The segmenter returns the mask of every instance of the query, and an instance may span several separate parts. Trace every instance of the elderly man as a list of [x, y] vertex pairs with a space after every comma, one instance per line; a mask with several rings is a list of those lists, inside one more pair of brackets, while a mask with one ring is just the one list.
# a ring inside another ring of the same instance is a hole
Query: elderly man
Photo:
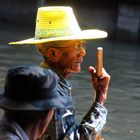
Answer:
[[47, 128], [52, 117], [54, 112], [54, 109], [64, 109], [71, 106], [73, 102], [72, 98], [71, 97], [63, 96], [60, 94], [57, 88], [58, 84], [58, 79], [59, 79], [56, 74], [49, 70], [41, 68], [42, 67], [32, 66], [17, 66], [19, 67], [14, 67], [9, 70], [6, 79], [5, 85], [4, 94], [1, 94], [0, 99], [0, 107], [4, 109], [4, 115], [0, 120], [0, 140], [37, 140], [41, 137], [42, 137]]
[[[72, 72], [77, 73], [81, 71], [81, 64], [86, 53], [85, 46], [85, 40], [90, 39], [103, 38], [107, 36], [107, 34], [105, 31], [95, 30], [94, 29], [90, 30], [81, 30], [74, 15], [71, 7], [57, 6], [53, 6], [49, 7], [42, 7], [38, 9], [36, 24], [35, 37], [29, 39], [16, 42], [12, 42], [9, 44], [36, 44], [36, 47], [39, 53], [43, 56], [44, 60], [40, 65], [43, 67], [48, 68], [53, 72], [59, 77], [59, 83], [58, 88], [60, 95], [71, 97], [71, 89], [72, 91], [71, 85], [67, 80]], [[105, 107], [103, 106], [106, 99], [110, 77], [103, 68], [102, 77], [97, 77], [96, 73], [96, 69], [90, 65], [89, 70], [90, 74], [91, 72], [93, 86], [96, 92], [96, 98], [91, 107], [82, 120], [80, 124], [77, 124], [75, 118], [75, 111], [74, 106], [67, 109], [55, 110], [54, 114], [48, 129], [47, 128], [46, 140], [64, 140], [68, 139], [73, 140], [91, 140], [95, 139], [96, 134], [100, 132], [106, 122], [107, 111]]]

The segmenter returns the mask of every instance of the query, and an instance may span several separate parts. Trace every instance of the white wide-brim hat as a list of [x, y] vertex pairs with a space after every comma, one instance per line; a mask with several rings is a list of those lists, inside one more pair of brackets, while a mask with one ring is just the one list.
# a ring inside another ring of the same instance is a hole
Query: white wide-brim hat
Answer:
[[42, 7], [38, 8], [37, 16], [36, 21], [35, 37], [33, 38], [28, 39], [20, 41], [15, 42], [11, 42], [8, 44], [35, 44], [49, 42], [54, 41], [69, 40], [94, 39], [103, 38], [107, 37], [107, 32], [96, 29], [82, 30], [80, 28], [76, 19], [72, 8], [67, 6], [51, 6], [47, 7]]

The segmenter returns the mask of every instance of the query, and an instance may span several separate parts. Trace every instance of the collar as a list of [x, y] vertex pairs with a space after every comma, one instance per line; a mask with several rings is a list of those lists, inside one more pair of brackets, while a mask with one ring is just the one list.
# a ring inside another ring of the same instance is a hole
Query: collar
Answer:
[[49, 68], [49, 64], [44, 60], [43, 59], [40, 63], [40, 67], [47, 68]]
[[69, 81], [65, 78], [58, 72], [50, 66], [49, 65], [44, 59], [42, 62], [41, 60], [40, 66], [44, 68], [50, 68], [53, 72], [57, 74], [59, 78], [59, 84], [67, 89], [71, 92], [72, 87]]

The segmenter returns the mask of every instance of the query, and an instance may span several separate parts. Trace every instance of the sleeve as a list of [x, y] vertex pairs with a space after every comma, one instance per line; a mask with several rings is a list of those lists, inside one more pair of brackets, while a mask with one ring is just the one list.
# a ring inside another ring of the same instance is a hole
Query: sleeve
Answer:
[[107, 113], [108, 113], [107, 109], [105, 107], [98, 103], [94, 103], [88, 112], [83, 118], [80, 124], [78, 125], [80, 126], [73, 125], [66, 134], [64, 140], [92, 140], [90, 139], [94, 140], [97, 133], [100, 133], [106, 122]]

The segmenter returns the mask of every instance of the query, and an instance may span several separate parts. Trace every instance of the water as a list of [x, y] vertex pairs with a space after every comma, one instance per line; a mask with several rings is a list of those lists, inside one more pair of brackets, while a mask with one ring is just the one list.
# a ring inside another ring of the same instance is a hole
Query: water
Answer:
[[[70, 79], [69, 79], [73, 86], [73, 95], [76, 99], [76, 104], [75, 104], [77, 111], [77, 119], [78, 123], [87, 111], [90, 106], [92, 102], [93, 94], [92, 88], [90, 82], [90, 76], [87, 69], [89, 65], [95, 65], [95, 55], [96, 47], [101, 46], [104, 48], [104, 66], [111, 76], [111, 80], [107, 103], [105, 105], [109, 111], [106, 125], [101, 135], [107, 140], [138, 140], [140, 136], [140, 104], [139, 106], [140, 100], [140, 63], [139, 65], [140, 59], [140, 48], [139, 44], [131, 43], [125, 43], [113, 42], [105, 40], [100, 41], [88, 41], [87, 46], [87, 54], [84, 60], [82, 67], [82, 71], [78, 74], [72, 74]], [[29, 35], [25, 30], [20, 28], [16, 29], [12, 27], [7, 27], [0, 31], [0, 37], [2, 38], [0, 46], [0, 91], [3, 91], [4, 79], [7, 69], [12, 66], [22, 64], [39, 64], [41, 57], [38, 55], [34, 46], [22, 46], [12, 47], [6, 44], [11, 40], [16, 40], [24, 38], [28, 38], [27, 35]]]

